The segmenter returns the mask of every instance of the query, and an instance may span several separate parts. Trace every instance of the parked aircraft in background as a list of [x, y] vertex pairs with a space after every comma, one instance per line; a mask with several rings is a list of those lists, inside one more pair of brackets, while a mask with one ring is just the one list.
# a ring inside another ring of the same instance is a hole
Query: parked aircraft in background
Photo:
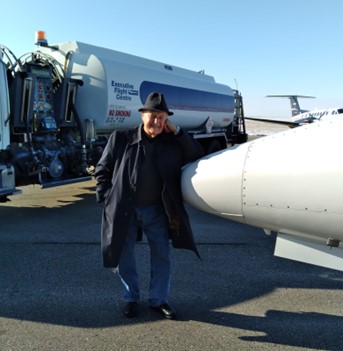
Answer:
[[341, 153], [343, 149], [343, 140], [341, 136], [343, 128], [343, 118], [332, 118], [321, 122], [309, 124], [270, 135], [214, 153], [186, 166], [182, 174], [182, 190], [185, 201], [199, 209], [227, 219], [263, 228], [266, 233], [277, 232], [277, 237], [275, 251], [275, 255], [325, 267], [343, 271], [343, 165]]
[[250, 117], [245, 118], [258, 121], [264, 121], [282, 124], [286, 124], [291, 127], [295, 127], [300, 125], [307, 124], [324, 120], [333, 117], [331, 116], [342, 115], [343, 117], [343, 108], [333, 108], [323, 109], [307, 110], [301, 109], [297, 98], [316, 98], [312, 96], [298, 95], [268, 95], [265, 97], [282, 98], [287, 98], [290, 100], [291, 112], [292, 117], [288, 120], [277, 120], [268, 118]]
[[301, 124], [305, 124], [320, 121], [331, 117], [339, 114], [343, 114], [343, 108], [333, 108], [316, 110], [305, 110], [301, 109], [297, 98], [315, 98], [311, 96], [297, 95], [267, 95], [267, 97], [272, 97], [287, 98], [290, 100], [291, 110], [292, 118], [291, 116], [291, 121], [295, 123]]

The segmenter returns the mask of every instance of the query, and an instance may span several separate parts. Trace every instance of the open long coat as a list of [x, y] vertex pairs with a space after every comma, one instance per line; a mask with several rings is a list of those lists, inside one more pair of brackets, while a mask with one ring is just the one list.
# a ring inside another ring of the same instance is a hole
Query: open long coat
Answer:
[[[101, 242], [104, 267], [113, 268], [118, 266], [122, 249], [128, 229], [129, 220], [134, 208], [134, 196], [136, 188], [138, 172], [145, 158], [142, 142], [142, 125], [134, 129], [123, 131], [114, 131], [111, 135], [96, 168], [95, 175], [97, 181], [96, 188], [97, 202], [104, 202], [101, 231]], [[183, 204], [181, 189], [181, 170], [182, 166], [203, 156], [203, 150], [200, 144], [185, 132], [181, 131], [176, 137], [171, 133], [162, 133], [155, 148], [154, 160], [163, 182], [162, 199], [165, 210], [169, 220], [169, 232], [173, 247], [193, 250], [199, 256], [194, 240], [188, 216]], [[141, 236], [141, 232], [137, 236], [138, 241]]]

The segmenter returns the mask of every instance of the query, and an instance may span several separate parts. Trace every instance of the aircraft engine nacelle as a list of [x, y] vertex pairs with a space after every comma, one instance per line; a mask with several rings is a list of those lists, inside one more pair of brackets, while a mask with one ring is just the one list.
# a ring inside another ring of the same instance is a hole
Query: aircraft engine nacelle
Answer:
[[[343, 270], [342, 242], [343, 238], [343, 165], [341, 153], [343, 149], [343, 141], [340, 134], [343, 129], [343, 119], [337, 118], [325, 122], [304, 126], [258, 139], [208, 156], [187, 166], [183, 171], [182, 182], [184, 199], [195, 207], [210, 213], [232, 220], [263, 228], [268, 232], [274, 231], [279, 233], [276, 248], [276, 254], [282, 256], [337, 269]], [[311, 246], [311, 253], [298, 248], [302, 246], [307, 250]]]

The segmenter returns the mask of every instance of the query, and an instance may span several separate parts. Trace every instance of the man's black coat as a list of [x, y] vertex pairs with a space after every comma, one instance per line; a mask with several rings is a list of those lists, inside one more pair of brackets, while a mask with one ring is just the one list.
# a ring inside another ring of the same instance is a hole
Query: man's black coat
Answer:
[[[118, 267], [122, 249], [128, 229], [129, 219], [134, 207], [134, 195], [136, 187], [138, 171], [144, 160], [144, 152], [142, 144], [142, 125], [134, 129], [125, 131], [114, 131], [111, 135], [105, 148], [101, 158], [96, 167], [95, 175], [97, 182], [96, 188], [97, 202], [104, 202], [101, 232], [101, 241], [104, 267]], [[199, 256], [194, 240], [187, 213], [184, 207], [181, 191], [181, 170], [182, 166], [203, 156], [202, 146], [185, 132], [181, 131], [176, 137], [171, 133], [162, 132], [158, 140], [153, 158], [163, 182], [162, 201], [169, 220], [169, 232], [173, 247], [193, 250]], [[137, 233], [139, 238], [141, 237], [141, 233]]]

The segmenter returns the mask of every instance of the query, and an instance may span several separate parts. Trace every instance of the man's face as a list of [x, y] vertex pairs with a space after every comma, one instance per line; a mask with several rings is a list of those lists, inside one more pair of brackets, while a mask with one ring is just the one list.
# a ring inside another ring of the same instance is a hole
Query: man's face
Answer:
[[143, 111], [142, 114], [143, 128], [145, 132], [149, 137], [153, 138], [160, 134], [164, 129], [165, 124], [168, 117], [168, 113], [161, 111], [162, 112], [156, 111]]

